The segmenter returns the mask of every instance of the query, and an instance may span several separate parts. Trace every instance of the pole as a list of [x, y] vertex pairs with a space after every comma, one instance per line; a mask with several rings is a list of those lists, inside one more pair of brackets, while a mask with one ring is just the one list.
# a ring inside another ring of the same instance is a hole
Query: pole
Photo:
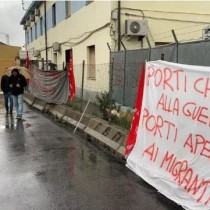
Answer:
[[114, 57], [113, 60], [112, 58], [113, 62], [111, 62], [111, 48], [108, 42], [107, 45], [109, 49], [109, 65], [110, 63], [109, 68], [109, 91], [111, 95], [112, 93], [112, 71], [113, 73], [112, 69], [113, 71]]
[[146, 38], [149, 48], [149, 56], [148, 61], [150, 61], [151, 57], [151, 45], [147, 36]]
[[89, 105], [90, 99], [89, 99], [83, 112], [80, 118], [80, 119], [77, 124], [74, 130], [74, 134], [75, 133], [78, 127], [78, 126], [81, 121], [88, 106]]
[[111, 59], [113, 60], [109, 62], [111, 62], [110, 69], [110, 78], [109, 76], [110, 81], [109, 86], [109, 90], [112, 98], [113, 90], [113, 74], [114, 62], [114, 58]]
[[45, 46], [46, 60], [46, 70], [48, 70], [48, 53], [47, 38], [47, 24], [46, 20], [47, 22], [46, 13], [46, 1], [44, 1], [44, 11], [45, 15], [44, 13], [45, 21], [44, 22], [45, 36]]
[[118, 51], [122, 50], [121, 49], [121, 1], [118, 1]]
[[121, 43], [125, 51], [124, 62], [124, 70], [123, 74], [124, 72], [123, 85], [123, 105], [125, 105], [125, 89], [126, 81], [125, 83], [126, 79], [126, 61], [127, 57], [126, 53], [127, 55], [127, 51], [125, 47], [125, 46], [121, 40]]
[[83, 100], [84, 86], [84, 72], [85, 64], [85, 60], [83, 60], [82, 71], [82, 78], [81, 91], [81, 106], [80, 110], [82, 113], [83, 105]]
[[177, 38], [174, 30], [172, 30], [172, 32], [174, 39], [176, 43], [176, 63], [178, 63], [178, 39]]

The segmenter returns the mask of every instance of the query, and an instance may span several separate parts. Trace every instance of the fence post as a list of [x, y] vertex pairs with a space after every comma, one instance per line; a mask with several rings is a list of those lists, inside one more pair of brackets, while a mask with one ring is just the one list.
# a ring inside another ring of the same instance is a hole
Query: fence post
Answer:
[[111, 48], [108, 42], [107, 45], [109, 49], [109, 54], [110, 52], [109, 57], [109, 91], [112, 95], [112, 84], [113, 74], [112, 76], [113, 72], [114, 58], [113, 58], [111, 63]]
[[[113, 92], [113, 74], [114, 62], [114, 58], [112, 58], [111, 54], [112, 50], [111, 52], [111, 48], [109, 44], [108, 42], [107, 45], [109, 49], [110, 54], [109, 57], [109, 93], [112, 100]], [[111, 124], [111, 111], [110, 109], [109, 123]]]
[[109, 91], [111, 94], [112, 96], [113, 88], [113, 74], [114, 62], [114, 58], [112, 58], [112, 61], [110, 67], [110, 73], [109, 80], [110, 78], [109, 87]]
[[151, 57], [151, 45], [147, 36], [146, 38], [149, 48], [149, 54], [148, 61], [150, 61]]
[[126, 82], [125, 84], [126, 70], [126, 57], [127, 51], [125, 47], [125, 46], [121, 40], [121, 43], [125, 51], [124, 64], [124, 73], [123, 86], [123, 105], [125, 105], [125, 86]]
[[172, 32], [174, 39], [176, 43], [176, 63], [178, 63], [178, 39], [177, 38], [174, 30], [172, 30]]
[[84, 72], [85, 64], [85, 60], [83, 60], [82, 71], [82, 78], [81, 91], [81, 105], [80, 110], [82, 113], [83, 107], [83, 100], [84, 86]]

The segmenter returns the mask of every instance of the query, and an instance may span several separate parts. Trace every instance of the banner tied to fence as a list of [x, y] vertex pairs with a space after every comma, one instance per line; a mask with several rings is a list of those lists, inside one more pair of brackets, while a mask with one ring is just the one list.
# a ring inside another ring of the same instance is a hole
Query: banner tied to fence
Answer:
[[33, 75], [32, 79], [29, 82], [29, 90], [34, 96], [47, 102], [50, 103], [62, 104], [67, 102], [69, 94], [69, 87], [68, 72], [66, 71], [43, 71], [39, 69], [34, 65], [31, 68]]
[[135, 144], [127, 159], [127, 167], [156, 188], [160, 192], [186, 209], [195, 210], [210, 210], [210, 67], [197, 66], [177, 64], [163, 61], [154, 61], [152, 62], [147, 62], [145, 66], [145, 76], [141, 110]]

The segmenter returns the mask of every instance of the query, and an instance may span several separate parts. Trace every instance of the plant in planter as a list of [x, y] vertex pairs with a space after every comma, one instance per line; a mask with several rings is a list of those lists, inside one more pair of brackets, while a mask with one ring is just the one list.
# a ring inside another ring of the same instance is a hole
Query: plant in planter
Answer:
[[98, 103], [100, 111], [101, 111], [103, 115], [103, 119], [108, 120], [112, 119], [111, 118], [111, 111], [116, 108], [115, 102], [112, 98], [112, 96], [111, 92], [103, 91], [105, 92], [101, 92], [99, 96], [99, 94], [96, 95], [96, 102]]

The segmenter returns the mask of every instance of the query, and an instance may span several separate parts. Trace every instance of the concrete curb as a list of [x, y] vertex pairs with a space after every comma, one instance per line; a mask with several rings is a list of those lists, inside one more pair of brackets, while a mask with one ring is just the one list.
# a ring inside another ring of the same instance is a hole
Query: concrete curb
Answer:
[[65, 105], [53, 104], [49, 104], [46, 102], [35, 97], [29, 93], [24, 93], [24, 101], [29, 105], [40, 111], [46, 112], [53, 116], [60, 121], [67, 124], [74, 129], [77, 125], [77, 131], [86, 136], [87, 139], [90, 140], [107, 149], [114, 155], [121, 159], [125, 159], [124, 152], [125, 148], [124, 144], [127, 137], [127, 133], [125, 131], [121, 130], [113, 125], [109, 124], [108, 122], [101, 119], [90, 116], [85, 113], [82, 119], [79, 123], [82, 114], [76, 111]]
[[35, 98], [34, 103], [33, 101], [32, 106], [40, 111], [44, 111], [47, 105], [47, 103], [37, 98]]

